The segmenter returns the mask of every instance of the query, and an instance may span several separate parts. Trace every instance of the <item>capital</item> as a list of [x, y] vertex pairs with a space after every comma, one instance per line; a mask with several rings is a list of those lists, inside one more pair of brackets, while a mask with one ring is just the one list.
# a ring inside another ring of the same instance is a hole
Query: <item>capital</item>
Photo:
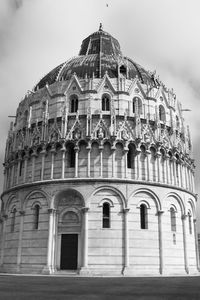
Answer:
[[89, 207], [85, 207], [81, 208], [81, 209], [83, 213], [87, 213], [89, 211]]
[[158, 216], [160, 216], [165, 212], [163, 210], [159, 210], [157, 213]]
[[25, 212], [26, 211], [23, 210], [19, 211], [19, 214], [22, 216], [26, 215], [25, 214]]
[[128, 208], [124, 208], [123, 211], [124, 214], [126, 214], [131, 210]]
[[49, 208], [48, 211], [49, 214], [54, 214], [56, 211], [57, 210], [53, 208]]
[[187, 218], [187, 214], [183, 214], [181, 217], [182, 220], [185, 220]]

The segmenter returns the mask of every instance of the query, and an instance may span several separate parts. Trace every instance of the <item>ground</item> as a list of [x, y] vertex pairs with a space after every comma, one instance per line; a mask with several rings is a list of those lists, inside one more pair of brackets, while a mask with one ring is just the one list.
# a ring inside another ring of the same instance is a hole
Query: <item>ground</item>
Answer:
[[200, 277], [157, 277], [149, 278], [137, 277], [103, 278], [64, 277], [44, 276], [22, 276], [0, 275], [0, 299], [5, 300], [15, 299], [16, 300], [63, 300], [61, 299], [69, 300], [116, 300], [121, 299], [125, 300], [134, 299], [140, 300], [147, 299], [155, 300], [159, 299], [163, 300], [170, 299], [177, 300], [200, 299]]

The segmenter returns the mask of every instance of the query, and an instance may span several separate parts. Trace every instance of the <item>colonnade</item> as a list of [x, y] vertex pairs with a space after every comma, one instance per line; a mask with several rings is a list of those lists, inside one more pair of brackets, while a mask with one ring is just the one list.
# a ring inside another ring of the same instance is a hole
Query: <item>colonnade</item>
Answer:
[[[85, 146], [86, 154], [85, 160], [86, 162], [86, 170], [84, 173], [80, 173], [80, 168], [83, 163], [80, 157], [82, 154], [79, 146], [75, 145], [73, 149], [74, 153], [74, 164], [71, 168], [66, 165], [69, 153], [66, 145], [57, 151], [53, 144], [50, 150], [43, 149], [39, 153], [35, 150], [30, 154], [27, 150], [23, 157], [19, 155], [18, 159], [13, 161], [5, 166], [5, 172], [4, 190], [11, 187], [28, 182], [48, 180], [53, 180], [55, 177], [55, 168], [60, 164], [59, 174], [56, 174], [56, 179], [75, 178], [91, 178], [95, 177], [100, 178], [120, 178], [151, 182], [156, 182], [180, 187], [188, 190], [194, 193], [194, 171], [190, 164], [187, 160], [180, 159], [166, 153], [158, 151], [154, 152], [147, 149], [143, 150], [143, 146], [139, 147], [130, 153], [131, 149], [119, 142], [112, 146], [108, 145], [108, 154], [105, 151], [104, 145], [99, 145], [97, 157], [94, 158], [99, 162], [96, 163], [91, 155], [93, 148], [93, 143]], [[36, 165], [40, 159], [39, 168], [40, 175], [36, 177]], [[47, 177], [44, 172], [45, 169], [49, 169], [49, 176]], [[105, 166], [105, 154], [109, 161]], [[60, 163], [58, 161], [58, 155], [60, 152]], [[121, 153], [119, 157], [117, 153], [117, 149]], [[47, 162], [47, 155], [50, 155], [50, 158]], [[103, 173], [106, 172], [107, 176]]]

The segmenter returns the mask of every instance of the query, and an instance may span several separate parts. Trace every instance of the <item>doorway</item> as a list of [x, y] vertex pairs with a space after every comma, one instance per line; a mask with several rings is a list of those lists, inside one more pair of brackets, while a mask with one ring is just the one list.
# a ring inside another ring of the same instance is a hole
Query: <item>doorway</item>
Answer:
[[61, 239], [61, 254], [60, 269], [63, 270], [75, 270], [77, 269], [78, 247], [78, 234], [62, 234]]

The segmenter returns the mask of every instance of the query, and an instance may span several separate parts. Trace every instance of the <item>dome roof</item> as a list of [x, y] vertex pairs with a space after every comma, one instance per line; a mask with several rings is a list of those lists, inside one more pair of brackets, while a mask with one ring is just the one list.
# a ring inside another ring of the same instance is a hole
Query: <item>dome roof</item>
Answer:
[[35, 90], [42, 88], [47, 84], [51, 85], [52, 84], [57, 81], [66, 80], [70, 79], [74, 72], [80, 78], [102, 78], [106, 72], [110, 78], [118, 78], [120, 74], [125, 76], [129, 79], [133, 79], [137, 77], [144, 83], [154, 84], [154, 81], [150, 73], [143, 68], [138, 64], [129, 58], [123, 56], [121, 51], [119, 42], [108, 33], [102, 30], [102, 25], [100, 24], [99, 30], [93, 33], [83, 40], [79, 54], [77, 57], [74, 57], [56, 67], [40, 80], [38, 84], [36, 85]]

